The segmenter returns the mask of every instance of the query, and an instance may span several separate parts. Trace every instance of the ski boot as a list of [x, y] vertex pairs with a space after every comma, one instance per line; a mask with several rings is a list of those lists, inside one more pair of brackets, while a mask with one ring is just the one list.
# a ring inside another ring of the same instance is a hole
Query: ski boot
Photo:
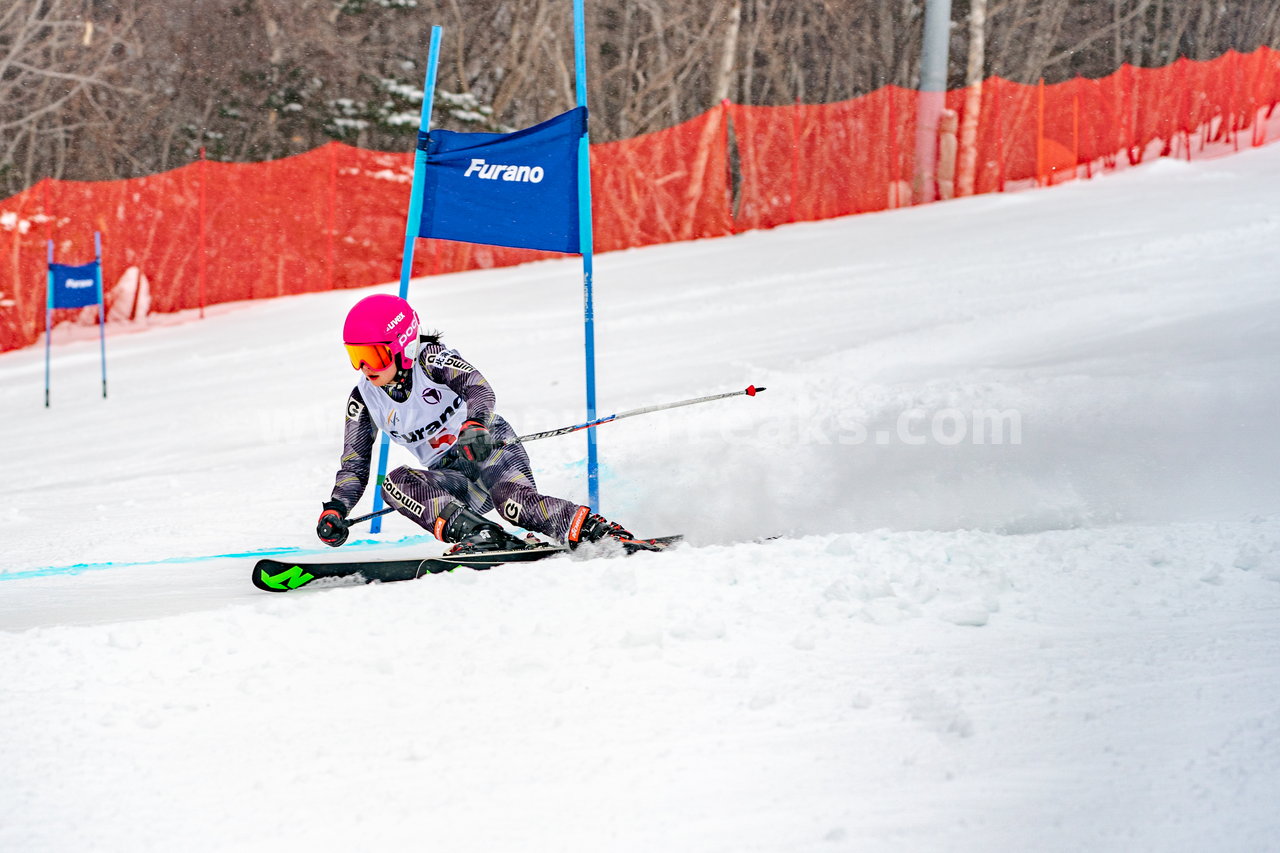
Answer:
[[455, 500], [447, 505], [435, 525], [434, 534], [444, 542], [455, 543], [453, 548], [446, 552], [446, 556], [469, 553], [514, 550], [530, 547], [526, 542], [507, 533], [500, 525], [485, 518]]
[[566, 543], [572, 551], [584, 544], [611, 540], [624, 541], [634, 540], [633, 534], [617, 523], [609, 521], [598, 514], [591, 513], [589, 507], [583, 506], [574, 514], [569, 531], [566, 537]]

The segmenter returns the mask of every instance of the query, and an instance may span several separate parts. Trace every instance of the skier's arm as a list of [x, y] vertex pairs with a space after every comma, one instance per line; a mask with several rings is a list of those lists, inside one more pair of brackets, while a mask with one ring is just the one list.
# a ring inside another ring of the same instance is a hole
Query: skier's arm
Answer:
[[459, 355], [456, 350], [447, 349], [438, 344], [427, 344], [423, 349], [419, 357], [431, 381], [445, 385], [463, 398], [467, 406], [468, 419], [488, 426], [492, 419], [496, 400], [495, 395], [486, 378], [473, 366]]
[[343, 452], [339, 469], [336, 476], [330, 502], [342, 505], [344, 517], [356, 506], [368, 484], [376, 429], [359, 389], [354, 388], [347, 401]]

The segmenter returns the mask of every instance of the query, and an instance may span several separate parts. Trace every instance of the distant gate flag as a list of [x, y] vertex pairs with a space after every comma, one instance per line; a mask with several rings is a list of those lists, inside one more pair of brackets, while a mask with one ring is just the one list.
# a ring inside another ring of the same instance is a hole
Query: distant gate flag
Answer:
[[75, 266], [52, 264], [49, 268], [51, 289], [50, 306], [55, 309], [80, 308], [99, 303], [98, 280], [99, 262], [95, 261], [84, 265]]
[[57, 309], [75, 309], [98, 305], [98, 313], [102, 367], [102, 395], [107, 398], [107, 382], [105, 352], [105, 301], [103, 297], [101, 234], [94, 232], [95, 260], [87, 264], [69, 265], [54, 263], [54, 244], [52, 240], [48, 240], [47, 269], [47, 290], [45, 328], [46, 336], [45, 359], [45, 406], [50, 407], [51, 365], [51, 341], [54, 322], [53, 312]]
[[418, 236], [484, 244], [572, 253], [580, 252], [578, 173], [578, 144], [586, 132], [587, 108], [578, 107], [540, 124], [512, 133], [467, 133], [439, 130], [419, 134], [419, 145], [426, 153], [425, 179]]

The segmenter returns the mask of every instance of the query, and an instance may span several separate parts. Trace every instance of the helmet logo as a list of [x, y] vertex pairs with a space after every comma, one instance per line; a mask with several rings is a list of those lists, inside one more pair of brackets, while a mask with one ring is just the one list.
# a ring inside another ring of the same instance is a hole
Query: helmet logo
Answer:
[[395, 328], [397, 324], [405, 318], [404, 312], [400, 312], [391, 322], [387, 324], [385, 331], [390, 332]]
[[[418, 323], [416, 315], [415, 315], [406, 329], [402, 332], [397, 334], [396, 342], [401, 349], [405, 351], [406, 356], [412, 360], [416, 355], [416, 348], [418, 329]], [[415, 348], [415, 352], [412, 353], [408, 352], [412, 343]], [[402, 313], [396, 322], [404, 318]], [[397, 323], [391, 323], [392, 327]]]

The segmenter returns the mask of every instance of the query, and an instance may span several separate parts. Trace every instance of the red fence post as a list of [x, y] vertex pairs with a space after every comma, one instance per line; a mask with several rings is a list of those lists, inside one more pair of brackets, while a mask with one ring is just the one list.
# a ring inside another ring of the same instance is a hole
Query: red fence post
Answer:
[[1006, 161], [1002, 101], [1002, 92], [1005, 82], [1002, 78], [996, 90], [996, 96], [993, 100], [994, 112], [994, 121], [996, 126], [997, 144], [998, 189], [1002, 194], [1006, 189]]
[[336, 251], [335, 245], [336, 235], [336, 203], [338, 166], [337, 153], [338, 143], [332, 140], [329, 144], [330, 151], [328, 197], [327, 250], [326, 290], [333, 290], [335, 285]]
[[[1234, 151], [1239, 152], [1239, 131], [1241, 120], [1241, 111], [1236, 108], [1238, 103], [1237, 99], [1233, 98], [1232, 109], [1232, 138]], [[1233, 51], [1231, 56], [1233, 68], [1231, 79], [1238, 84], [1242, 77], [1240, 62], [1242, 55]], [[1234, 95], [1236, 93], [1232, 92], [1230, 94]]]
[[788, 204], [788, 222], [797, 222], [796, 200], [799, 193], [799, 132], [797, 126], [800, 107], [799, 97], [794, 99], [794, 105], [788, 109], [784, 107], [788, 112], [791, 144], [790, 171], [790, 188]]
[[1044, 150], [1045, 86], [1043, 76], [1039, 80], [1037, 91], [1038, 97], [1036, 149], [1036, 181], [1038, 186], [1045, 186], [1047, 182], [1045, 173]]
[[1181, 125], [1183, 129], [1183, 141], [1185, 148], [1185, 158], [1189, 163], [1192, 158], [1192, 144], [1190, 132], [1192, 126], [1193, 110], [1192, 112], [1193, 97], [1190, 84], [1190, 60], [1183, 57], [1181, 88], [1185, 107], [1184, 114], [1181, 119]]
[[896, 208], [902, 204], [898, 194], [898, 183], [900, 168], [895, 104], [896, 94], [896, 87], [888, 86], [886, 90], [887, 98], [886, 114], [888, 136], [890, 141], [889, 184], [888, 188], [890, 207]]
[[54, 241], [54, 218], [51, 212], [51, 206], [49, 200], [49, 184], [53, 182], [51, 177], [40, 180], [39, 185], [41, 189], [41, 212], [45, 220], [47, 241]]
[[199, 218], [198, 267], [199, 317], [203, 320], [206, 300], [206, 279], [207, 275], [206, 260], [206, 206], [207, 160], [205, 147], [201, 147], [199, 153]]
[[[46, 229], [46, 247], [50, 246], [55, 243], [55, 217], [51, 212], [52, 208], [49, 199], [49, 188], [53, 181], [53, 178], [46, 177], [40, 181], [41, 197], [41, 211], [45, 219]], [[54, 324], [51, 311], [40, 310], [41, 330], [50, 335]], [[53, 259], [52, 249], [44, 256], [49, 259]], [[42, 300], [40, 305], [44, 306], [45, 300]], [[45, 294], [47, 300], [49, 294]]]
[[1073, 94], [1073, 170], [1072, 179], [1078, 178], [1080, 159], [1079, 130], [1080, 104], [1079, 77], [1077, 81]]

